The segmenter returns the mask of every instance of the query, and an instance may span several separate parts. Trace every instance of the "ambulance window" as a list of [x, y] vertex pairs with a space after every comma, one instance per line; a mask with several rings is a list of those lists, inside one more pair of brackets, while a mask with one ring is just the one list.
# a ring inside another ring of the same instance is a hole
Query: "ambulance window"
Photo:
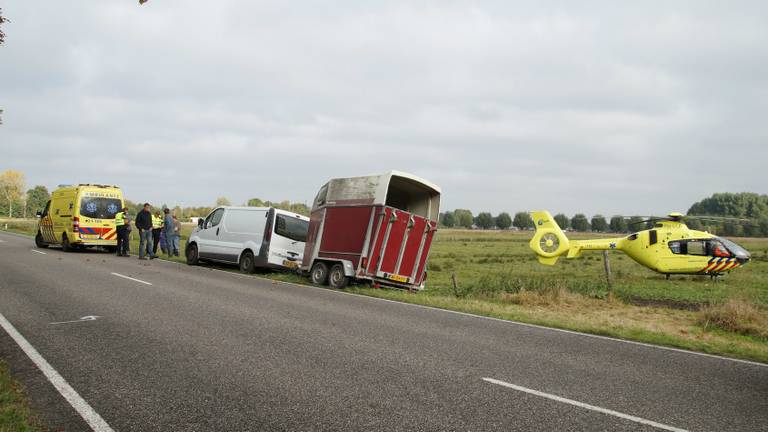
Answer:
[[82, 197], [80, 204], [80, 215], [83, 217], [98, 219], [114, 219], [122, 204], [120, 200], [115, 198], [95, 197]]
[[224, 209], [223, 208], [219, 208], [210, 214], [206, 220], [206, 225], [205, 223], [206, 228], [209, 228], [217, 226], [220, 223], [224, 213]]
[[682, 242], [678, 241], [671, 241], [673, 242], [669, 242], [669, 247], [672, 253], [677, 254], [681, 254], [682, 252]]
[[706, 246], [706, 242], [702, 241], [692, 240], [687, 243], [687, 255], [694, 255], [703, 256], [707, 255]]
[[295, 217], [280, 214], [276, 214], [275, 234], [282, 236], [295, 241], [306, 242], [308, 230], [308, 221]]
[[41, 216], [44, 217], [48, 215], [50, 209], [50, 205], [51, 201], [49, 200], [46, 204], [42, 212]]
[[723, 246], [723, 244], [718, 241], [710, 241], [709, 246], [710, 244], [710, 251], [709, 255], [716, 257], [731, 257], [731, 253]]

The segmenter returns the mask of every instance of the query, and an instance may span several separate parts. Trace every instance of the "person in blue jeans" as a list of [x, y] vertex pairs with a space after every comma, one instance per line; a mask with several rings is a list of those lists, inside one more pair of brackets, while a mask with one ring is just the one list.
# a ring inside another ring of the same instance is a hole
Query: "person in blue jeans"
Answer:
[[143, 210], [138, 213], [135, 219], [135, 224], [139, 232], [140, 239], [139, 250], [139, 260], [146, 260], [148, 255], [150, 260], [156, 258], [153, 252], [152, 220], [151, 207], [149, 203], [144, 203]]

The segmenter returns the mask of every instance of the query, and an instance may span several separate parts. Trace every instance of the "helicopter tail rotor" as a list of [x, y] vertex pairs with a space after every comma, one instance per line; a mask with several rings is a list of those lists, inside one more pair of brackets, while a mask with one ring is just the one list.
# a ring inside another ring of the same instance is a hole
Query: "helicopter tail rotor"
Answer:
[[569, 249], [569, 240], [549, 212], [545, 211], [535, 211], [530, 213], [536, 229], [536, 231], [529, 244], [532, 250], [538, 255], [539, 261], [543, 264], [554, 265], [560, 255], [565, 254]]

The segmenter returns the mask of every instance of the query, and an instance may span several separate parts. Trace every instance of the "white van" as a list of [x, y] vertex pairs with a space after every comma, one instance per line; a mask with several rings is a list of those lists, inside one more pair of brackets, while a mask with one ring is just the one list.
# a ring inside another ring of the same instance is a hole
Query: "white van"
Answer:
[[191, 234], [186, 246], [186, 259], [188, 264], [195, 265], [200, 261], [212, 261], [239, 265], [242, 272], [251, 273], [257, 268], [288, 269], [296, 269], [302, 262], [310, 218], [290, 212], [270, 207], [227, 207], [215, 208], [206, 218], [198, 220], [198, 226]]

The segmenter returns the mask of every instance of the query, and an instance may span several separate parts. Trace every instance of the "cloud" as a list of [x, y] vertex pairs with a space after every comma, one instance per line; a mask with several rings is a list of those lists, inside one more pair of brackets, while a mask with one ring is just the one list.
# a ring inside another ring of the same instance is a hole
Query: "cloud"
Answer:
[[414, 172], [444, 187], [443, 207], [510, 212], [541, 207], [569, 213], [658, 213], [681, 209], [718, 190], [766, 192], [762, 166], [768, 159], [766, 113], [768, 10], [761, 2], [746, 2], [735, 8], [715, 2], [646, 2], [635, 4], [550, 2], [545, 5], [495, 1], [369, 2], [313, 2], [299, 7], [279, 2], [221, 1], [203, 5], [196, 2], [79, 2], [16, 3], [5, 8], [7, 41], [0, 51], [4, 125], [0, 127], [0, 169], [22, 169], [31, 184], [55, 185], [82, 181], [120, 183], [131, 200], [204, 205], [223, 195], [238, 204], [252, 197], [309, 201], [327, 178], [399, 169]]

